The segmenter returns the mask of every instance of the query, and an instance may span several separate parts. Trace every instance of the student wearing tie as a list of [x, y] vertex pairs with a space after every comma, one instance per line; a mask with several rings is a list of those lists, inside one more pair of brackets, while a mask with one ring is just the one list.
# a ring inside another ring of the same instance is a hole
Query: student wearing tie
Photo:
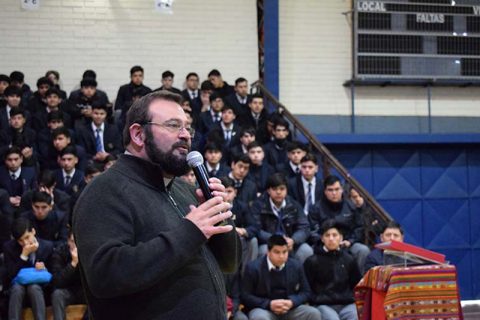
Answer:
[[239, 126], [235, 122], [236, 118], [236, 114], [234, 108], [226, 103], [222, 108], [221, 117], [221, 121], [213, 126], [207, 137], [207, 141], [214, 141], [218, 144], [222, 146], [222, 151], [224, 160], [226, 163], [230, 163], [232, 157], [231, 148], [233, 146], [239, 144], [239, 136], [238, 134], [240, 130]]
[[63, 191], [71, 195], [79, 191], [82, 182], [84, 177], [84, 173], [82, 170], [75, 168], [76, 164], [78, 163], [78, 159], [75, 146], [68, 146], [61, 151], [60, 158], [60, 169], [55, 170], [55, 175], [57, 183], [56, 186], [58, 189]]
[[268, 240], [268, 250], [267, 254], [248, 264], [242, 281], [241, 300], [250, 319], [261, 320], [279, 319], [286, 320], [290, 319], [307, 320], [321, 319], [320, 311], [313, 307], [305, 305], [308, 300], [310, 293], [310, 289], [303, 270], [302, 264], [297, 260], [289, 258], [289, 251], [287, 241], [282, 235], [272, 235]]
[[222, 177], [227, 176], [230, 170], [225, 164], [222, 160], [223, 156], [222, 150], [216, 143], [210, 142], [205, 147], [204, 155], [205, 161], [205, 166], [210, 177], [214, 177], [218, 178]]
[[35, 188], [36, 186], [36, 175], [33, 167], [22, 167], [23, 156], [20, 148], [14, 146], [7, 150], [4, 160], [4, 166], [0, 167], [0, 188], [8, 191], [10, 203], [13, 207], [18, 208], [20, 204], [22, 196], [27, 192]]
[[209, 101], [210, 99], [210, 109], [201, 113], [198, 125], [198, 130], [203, 134], [208, 134], [215, 126], [215, 125], [220, 123], [221, 119], [221, 113], [224, 106], [224, 99], [215, 92], [210, 95]]
[[289, 193], [295, 200], [301, 204], [305, 213], [307, 216], [310, 210], [316, 202], [318, 200], [322, 197], [323, 189], [321, 178], [317, 177], [318, 171], [318, 160], [314, 154], [308, 153], [302, 159], [300, 165], [300, 174], [288, 180], [288, 185]]
[[236, 79], [234, 88], [235, 92], [225, 98], [226, 104], [230, 105], [234, 108], [237, 115], [241, 115], [248, 112], [249, 108], [247, 103], [248, 99], [248, 82], [245, 78], [241, 77]]
[[87, 157], [97, 163], [102, 163], [110, 154], [117, 155], [123, 152], [123, 148], [120, 134], [117, 128], [117, 126], [109, 124], [106, 120], [107, 116], [107, 107], [103, 105], [94, 105], [92, 108], [92, 114], [91, 121], [87, 124], [78, 129], [78, 142], [85, 150], [87, 154]]

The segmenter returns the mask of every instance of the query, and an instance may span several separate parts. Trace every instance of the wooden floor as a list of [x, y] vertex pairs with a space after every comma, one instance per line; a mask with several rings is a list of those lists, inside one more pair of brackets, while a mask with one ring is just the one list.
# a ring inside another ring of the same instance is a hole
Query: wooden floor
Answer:
[[[66, 310], [66, 319], [69, 320], [80, 320], [84, 317], [83, 316], [86, 309], [86, 305], [69, 305]], [[34, 320], [34, 318], [32, 312], [30, 308], [26, 308], [28, 309], [24, 309], [23, 314], [22, 313], [23, 320]], [[51, 307], [47, 307], [47, 320], [53, 320], [53, 314], [52, 309]]]

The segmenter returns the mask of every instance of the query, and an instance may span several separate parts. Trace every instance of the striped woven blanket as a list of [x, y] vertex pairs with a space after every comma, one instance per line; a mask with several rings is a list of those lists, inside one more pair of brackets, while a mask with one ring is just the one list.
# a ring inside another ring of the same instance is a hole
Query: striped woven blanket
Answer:
[[[382, 307], [378, 303], [383, 303], [384, 318], [390, 319], [463, 319], [458, 291], [456, 270], [454, 266], [448, 265], [428, 265], [402, 268], [383, 266], [372, 268], [359, 283], [355, 289], [355, 297], [360, 319], [375, 319], [375, 311]], [[377, 297], [372, 300], [372, 296]]]

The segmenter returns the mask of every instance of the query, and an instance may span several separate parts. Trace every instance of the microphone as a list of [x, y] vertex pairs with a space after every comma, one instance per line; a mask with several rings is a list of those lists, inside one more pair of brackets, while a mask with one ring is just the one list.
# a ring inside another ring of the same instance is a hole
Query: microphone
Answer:
[[[209, 176], [208, 172], [204, 164], [204, 160], [202, 154], [197, 151], [192, 151], [187, 154], [186, 161], [187, 159], [188, 164], [192, 169], [194, 173], [200, 188], [206, 200], [213, 198], [212, 192], [209, 187], [209, 181], [208, 183]], [[226, 220], [223, 220], [214, 226], [225, 225], [228, 223]]]
[[212, 198], [213, 196], [209, 187], [209, 181], [208, 183], [209, 176], [206, 168], [204, 165], [204, 161], [203, 157], [201, 153], [197, 151], [191, 151], [186, 158], [188, 164], [192, 169], [194, 173], [200, 188], [206, 200]]

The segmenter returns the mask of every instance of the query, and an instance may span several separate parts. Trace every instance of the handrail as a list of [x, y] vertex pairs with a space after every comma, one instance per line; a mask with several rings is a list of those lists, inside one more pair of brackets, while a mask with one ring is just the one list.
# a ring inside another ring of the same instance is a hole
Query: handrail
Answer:
[[292, 114], [290, 112], [262, 83], [259, 79], [250, 85], [252, 86], [250, 87], [259, 89], [268, 100], [270, 100], [277, 109], [278, 112], [287, 118], [287, 120], [291, 122], [295, 129], [298, 129], [308, 140], [311, 145], [322, 155], [324, 160], [326, 160], [327, 164], [331, 164], [339, 173], [353, 188], [359, 192], [359, 193], [384, 222], [392, 221], [393, 219], [374, 198], [348, 171], [318, 139]]

